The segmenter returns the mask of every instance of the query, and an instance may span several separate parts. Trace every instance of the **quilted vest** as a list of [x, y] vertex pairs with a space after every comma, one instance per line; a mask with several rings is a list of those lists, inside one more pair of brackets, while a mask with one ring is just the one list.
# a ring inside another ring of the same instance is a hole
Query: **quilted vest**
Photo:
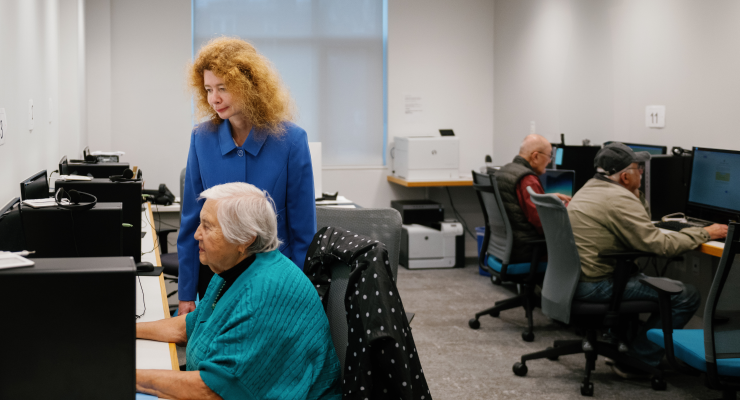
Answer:
[[510, 263], [531, 262], [531, 246], [522, 243], [523, 241], [542, 238], [538, 233], [533, 225], [529, 223], [519, 203], [516, 192], [516, 187], [520, 180], [528, 175], [536, 175], [529, 162], [522, 157], [517, 155], [512, 162], [504, 166], [499, 170], [495, 174], [501, 198], [508, 216], [513, 235], [513, 245]]

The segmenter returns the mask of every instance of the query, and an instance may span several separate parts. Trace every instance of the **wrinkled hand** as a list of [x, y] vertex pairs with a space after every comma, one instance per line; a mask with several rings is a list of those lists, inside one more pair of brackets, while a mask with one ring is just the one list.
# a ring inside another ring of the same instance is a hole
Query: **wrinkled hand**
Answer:
[[572, 198], [569, 196], [563, 194], [557, 193], [555, 193], [555, 196], [559, 198], [561, 201], [567, 205], [571, 200]]
[[709, 233], [711, 240], [724, 238], [727, 236], [728, 226], [723, 224], [714, 224], [703, 228]]
[[179, 301], [178, 315], [184, 315], [195, 310], [195, 302], [193, 301]]

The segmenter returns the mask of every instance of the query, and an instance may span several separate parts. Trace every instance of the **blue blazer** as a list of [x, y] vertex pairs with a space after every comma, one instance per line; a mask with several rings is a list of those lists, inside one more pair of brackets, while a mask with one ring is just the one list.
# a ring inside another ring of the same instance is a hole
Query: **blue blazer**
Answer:
[[315, 195], [311, 162], [306, 131], [294, 124], [284, 123], [285, 132], [282, 136], [268, 135], [253, 128], [243, 145], [237, 148], [231, 135], [232, 131], [230, 121], [226, 120], [216, 127], [209, 122], [200, 124], [193, 130], [187, 164], [184, 194], [181, 200], [182, 212], [178, 244], [179, 277], [178, 290], [179, 300], [192, 301], [196, 298], [199, 267], [198, 242], [193, 238], [199, 223], [199, 217], [204, 201], [195, 201], [201, 192], [216, 185], [232, 182], [246, 182], [268, 192], [275, 202], [278, 221], [278, 235], [281, 242], [280, 251], [302, 269], [309, 245], [316, 231]]

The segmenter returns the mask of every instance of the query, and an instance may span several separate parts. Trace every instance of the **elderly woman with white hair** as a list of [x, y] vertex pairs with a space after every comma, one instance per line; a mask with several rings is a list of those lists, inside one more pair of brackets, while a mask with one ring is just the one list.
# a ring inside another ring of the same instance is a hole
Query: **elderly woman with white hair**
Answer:
[[271, 198], [266, 193], [247, 183], [229, 183], [213, 187], [201, 193], [199, 200], [205, 199], [195, 237], [199, 244], [200, 262], [215, 272], [204, 298], [193, 312], [170, 319], [137, 324], [137, 338], [187, 345], [187, 371], [137, 370], [137, 391], [174, 399], [266, 399], [270, 398], [303, 399], [337, 399], [341, 398], [340, 365], [331, 339], [328, 321], [317, 293], [308, 279], [291, 261], [280, 253], [276, 215]]

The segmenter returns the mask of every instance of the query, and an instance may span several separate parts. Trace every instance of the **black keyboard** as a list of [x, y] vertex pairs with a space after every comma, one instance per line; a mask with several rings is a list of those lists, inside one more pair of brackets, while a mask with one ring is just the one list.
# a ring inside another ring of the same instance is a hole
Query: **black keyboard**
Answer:
[[710, 224], [698, 222], [690, 222], [688, 223], [676, 221], [662, 221], [655, 224], [656, 227], [673, 231], [679, 231], [685, 228], [694, 227], [704, 227], [710, 225]]

